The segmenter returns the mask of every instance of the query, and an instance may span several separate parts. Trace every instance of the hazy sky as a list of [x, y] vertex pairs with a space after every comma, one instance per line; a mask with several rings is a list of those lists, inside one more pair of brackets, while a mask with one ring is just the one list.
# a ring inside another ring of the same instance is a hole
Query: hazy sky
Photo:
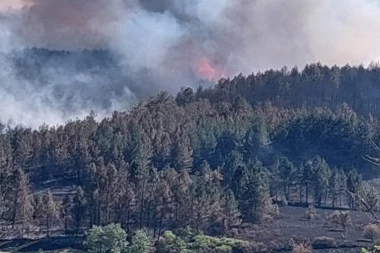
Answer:
[[[271, 68], [279, 68], [284, 65], [303, 65], [310, 62], [320, 61], [327, 64], [354, 64], [367, 63], [372, 60], [379, 60], [380, 52], [380, 15], [379, 0], [199, 0], [0, 0], [0, 11], [6, 16], [11, 8], [13, 15], [8, 24], [0, 24], [9, 38], [0, 38], [9, 45], [17, 44], [60, 49], [97, 48], [110, 48], [116, 50], [130, 60], [134, 60], [134, 66], [155, 68], [159, 65], [182, 61], [191, 61], [193, 70], [202, 69], [201, 77], [208, 73], [215, 73], [215, 78], [222, 72], [229, 74], [235, 74], [239, 72], [248, 73], [253, 70]], [[21, 9], [22, 5], [35, 7]], [[171, 51], [180, 53], [167, 55]], [[0, 49], [6, 47], [0, 44]]]
[[0, 3], [0, 12], [5, 12], [11, 10], [18, 10], [28, 5], [29, 2], [29, 4], [31, 3], [26, 0], [1, 0]]

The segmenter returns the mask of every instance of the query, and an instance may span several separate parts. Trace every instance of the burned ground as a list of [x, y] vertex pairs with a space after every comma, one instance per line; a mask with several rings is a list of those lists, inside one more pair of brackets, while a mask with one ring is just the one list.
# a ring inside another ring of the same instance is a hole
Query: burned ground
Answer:
[[[260, 227], [256, 227], [248, 226], [242, 229], [240, 235], [242, 238], [251, 242], [256, 242], [257, 246], [256, 250], [264, 252], [291, 252], [290, 247], [291, 242], [308, 242], [312, 244], [315, 252], [360, 252], [361, 247], [371, 246], [371, 242], [363, 238], [363, 228], [374, 221], [369, 213], [356, 211], [350, 211], [350, 215], [352, 220], [352, 225], [347, 228], [346, 232], [340, 227], [335, 225], [328, 221], [327, 217], [332, 214], [335, 210], [331, 209], [317, 209], [317, 217], [313, 220], [308, 220], [305, 214], [306, 208], [302, 207], [296, 207], [288, 206], [280, 208], [280, 214], [279, 218], [268, 224]], [[329, 242], [325, 243], [322, 241], [330, 239], [333, 243], [329, 245]], [[323, 239], [318, 241], [318, 238]]]
[[[235, 237], [249, 241], [252, 245], [251, 252], [278, 252], [280, 253], [291, 252], [291, 243], [305, 242], [312, 244], [315, 252], [321, 253], [334, 252], [342, 252], [355, 253], [360, 252], [361, 247], [370, 247], [372, 244], [369, 240], [364, 238], [363, 233], [364, 226], [373, 223], [373, 219], [369, 213], [357, 211], [349, 211], [353, 223], [345, 230], [329, 222], [327, 217], [337, 210], [331, 209], [317, 209], [317, 217], [313, 220], [308, 220], [305, 215], [306, 207], [287, 206], [280, 208], [280, 216], [272, 222], [259, 226], [248, 224], [243, 224]], [[0, 250], [9, 250], [21, 252], [33, 252], [42, 249], [46, 251], [58, 250], [58, 251], [70, 249], [83, 250], [80, 238], [56, 236], [56, 237], [32, 240], [14, 240], [2, 241], [0, 244]]]

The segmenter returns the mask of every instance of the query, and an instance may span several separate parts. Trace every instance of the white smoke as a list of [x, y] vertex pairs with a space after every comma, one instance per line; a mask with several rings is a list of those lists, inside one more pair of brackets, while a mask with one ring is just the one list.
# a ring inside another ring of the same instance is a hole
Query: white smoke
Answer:
[[93, 109], [103, 117], [115, 109], [123, 110], [141, 98], [153, 94], [159, 90], [167, 90], [174, 92], [181, 86], [196, 85], [198, 78], [218, 79], [222, 76], [230, 76], [240, 73], [248, 74], [255, 71], [297, 65], [301, 67], [308, 63], [319, 61], [326, 65], [365, 64], [380, 59], [380, 9], [378, 0], [175, 0], [24, 0], [25, 7], [21, 9], [19, 0], [13, 9], [9, 0], [5, 9], [0, 3], [0, 52], [9, 53], [24, 47], [39, 47], [58, 50], [109, 49], [118, 61], [120, 69], [116, 70], [90, 68], [85, 70], [61, 66], [76, 66], [81, 59], [74, 59], [63, 65], [44, 63], [43, 71], [44, 81], [21, 79], [4, 56], [0, 68], [0, 105], [3, 109], [0, 115], [0, 121], [11, 119], [15, 122], [36, 126], [44, 122], [51, 124], [61, 123], [70, 118], [81, 117]]

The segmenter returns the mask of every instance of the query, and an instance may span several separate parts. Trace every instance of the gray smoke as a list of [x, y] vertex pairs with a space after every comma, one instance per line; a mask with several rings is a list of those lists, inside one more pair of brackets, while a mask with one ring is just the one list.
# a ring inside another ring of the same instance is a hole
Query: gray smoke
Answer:
[[[378, 0], [177, 0], [24, 0], [25, 7], [20, 9], [20, 1], [12, 7], [11, 1], [4, 0], [4, 7], [0, 2], [0, 52], [2, 52], [0, 72], [0, 106], [2, 110], [0, 120], [16, 122], [36, 127], [44, 122], [51, 124], [61, 123], [70, 118], [82, 117], [92, 110], [102, 116], [109, 115], [112, 110], [125, 110], [140, 99], [162, 90], [174, 92], [181, 86], [196, 86], [199, 79], [215, 80], [240, 73], [248, 74], [255, 71], [297, 65], [302, 68], [307, 63], [319, 61], [325, 64], [367, 64], [372, 61], [380, 60], [380, 8]], [[56, 50], [109, 49], [114, 61], [112, 65], [92, 64], [90, 59], [84, 62], [82, 53], [71, 57], [48, 58], [39, 64], [38, 72], [28, 64], [20, 69], [32, 71], [27, 75], [19, 70], [19, 65], [7, 55], [24, 48], [36, 47]]]

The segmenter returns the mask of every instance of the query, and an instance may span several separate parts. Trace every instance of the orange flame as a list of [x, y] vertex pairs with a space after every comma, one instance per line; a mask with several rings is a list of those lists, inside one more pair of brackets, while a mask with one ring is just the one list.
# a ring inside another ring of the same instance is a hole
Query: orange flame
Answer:
[[211, 81], [216, 81], [224, 77], [224, 69], [217, 66], [213, 66], [209, 59], [205, 57], [201, 58], [196, 64], [195, 70], [196, 74], [199, 78]]

